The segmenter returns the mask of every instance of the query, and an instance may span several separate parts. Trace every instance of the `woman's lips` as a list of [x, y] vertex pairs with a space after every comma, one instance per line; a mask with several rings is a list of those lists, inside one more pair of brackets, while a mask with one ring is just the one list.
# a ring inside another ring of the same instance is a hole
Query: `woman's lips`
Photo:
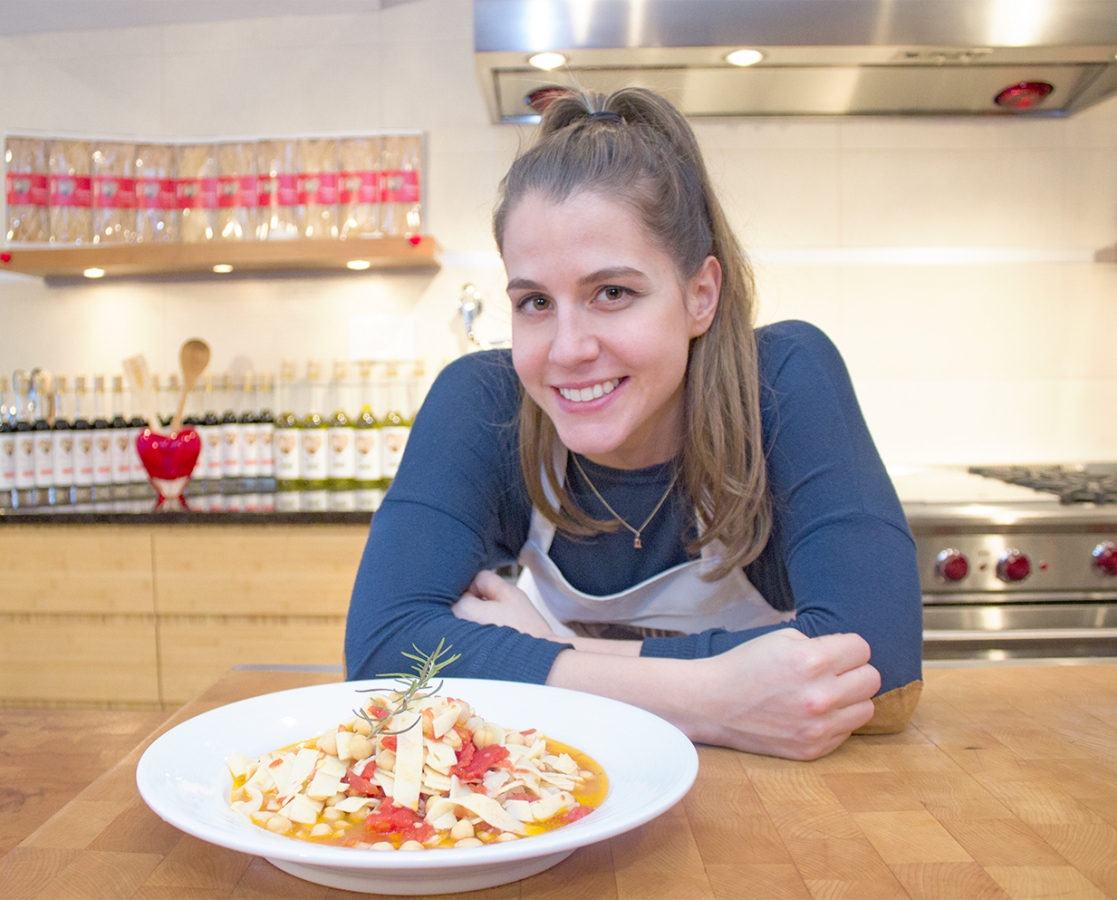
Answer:
[[614, 389], [620, 385], [622, 379], [616, 378], [579, 388], [557, 387], [558, 393], [567, 401], [573, 403], [586, 403], [610, 394]]

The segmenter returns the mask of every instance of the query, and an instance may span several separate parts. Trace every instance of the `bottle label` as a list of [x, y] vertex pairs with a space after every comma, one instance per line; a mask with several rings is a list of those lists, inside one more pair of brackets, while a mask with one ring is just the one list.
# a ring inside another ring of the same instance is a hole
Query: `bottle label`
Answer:
[[113, 429], [111, 454], [113, 474], [113, 482], [117, 484], [126, 484], [132, 481], [132, 471], [130, 450], [130, 429]]
[[220, 427], [221, 450], [220, 454], [223, 477], [238, 477], [242, 475], [240, 436], [240, 426], [236, 424], [225, 424]]
[[92, 179], [92, 187], [93, 207], [100, 209], [131, 209], [136, 207], [136, 185], [134, 179], [111, 176], [98, 176]]
[[175, 179], [137, 179], [135, 188], [136, 206], [141, 209], [156, 209], [169, 210], [178, 208], [177, 187]]
[[338, 193], [338, 201], [342, 203], [378, 203], [380, 192], [379, 186], [380, 172], [373, 170], [368, 171], [346, 172], [340, 173]]
[[203, 443], [202, 454], [205, 458], [205, 467], [202, 471], [202, 477], [208, 480], [220, 480], [223, 474], [222, 440], [221, 427], [216, 425], [198, 427]]
[[217, 207], [217, 178], [179, 178], [177, 184], [177, 197], [179, 209], [213, 209]]
[[6, 179], [6, 194], [8, 206], [35, 206], [44, 207], [48, 205], [49, 197], [48, 176], [44, 174], [32, 173], [16, 173], [8, 172]]
[[113, 479], [112, 440], [112, 433], [104, 429], [93, 430], [93, 483], [97, 485], [107, 485], [112, 483]]
[[86, 208], [90, 207], [92, 197], [91, 178], [87, 176], [53, 175], [49, 175], [49, 205], [53, 207], [77, 207]]
[[324, 172], [322, 173], [304, 173], [298, 177], [298, 200], [299, 204], [331, 205], [338, 202], [338, 174], [334, 172]]
[[328, 471], [329, 478], [351, 480], [356, 477], [356, 450], [354, 437], [355, 429], [351, 427], [331, 427], [328, 431], [329, 454]]
[[298, 205], [299, 190], [298, 185], [298, 176], [293, 174], [281, 174], [273, 176], [260, 176], [258, 180], [258, 206], [264, 207], [283, 206], [294, 206]]
[[71, 431], [56, 431], [52, 435], [52, 457], [54, 486], [67, 487], [74, 484], [74, 447], [75, 441]]
[[300, 435], [300, 460], [301, 478], [305, 481], [319, 482], [328, 479], [328, 455], [326, 447], [327, 429], [302, 429]]
[[253, 175], [245, 176], [222, 176], [218, 178], [218, 187], [217, 204], [219, 208], [254, 208], [258, 205], [260, 189], [257, 176]]
[[0, 433], [0, 490], [10, 490], [16, 488], [16, 442], [14, 433]]
[[410, 430], [407, 426], [389, 426], [380, 429], [383, 443], [382, 453], [383, 465], [383, 477], [394, 478], [398, 472], [399, 466], [405, 450]]
[[415, 170], [390, 170], [382, 172], [382, 183], [381, 201], [387, 203], [406, 203], [411, 204], [418, 203], [420, 199], [419, 172]]
[[381, 429], [377, 428], [356, 429], [355, 443], [356, 447], [356, 478], [358, 482], [369, 483], [378, 481], [384, 477], [383, 472]]
[[74, 484], [78, 486], [88, 486], [93, 484], [94, 470], [93, 448], [94, 444], [93, 432], [88, 431], [79, 431], [74, 438]]
[[53, 441], [49, 432], [36, 432], [33, 451], [34, 459], [34, 481], [36, 487], [51, 487], [54, 482], [53, 457]]
[[35, 487], [35, 459], [34, 438], [32, 434], [20, 433], [16, 439], [16, 487], [22, 489]]
[[138, 427], [129, 428], [129, 448], [128, 452], [129, 456], [131, 475], [131, 481], [134, 483], [145, 483], [148, 479], [148, 475], [139, 454], [137, 441], [144, 428]]
[[258, 438], [258, 426], [254, 423], [241, 423], [237, 426], [239, 433], [239, 442], [241, 455], [240, 460], [241, 475], [248, 478], [257, 478], [260, 474], [260, 462]]
[[299, 439], [299, 429], [280, 429], [276, 428], [274, 432], [274, 458], [275, 476], [278, 481], [298, 481], [301, 476]]
[[275, 473], [274, 443], [275, 429], [274, 424], [270, 422], [257, 424], [257, 440], [260, 470], [259, 475], [266, 478], [274, 477]]

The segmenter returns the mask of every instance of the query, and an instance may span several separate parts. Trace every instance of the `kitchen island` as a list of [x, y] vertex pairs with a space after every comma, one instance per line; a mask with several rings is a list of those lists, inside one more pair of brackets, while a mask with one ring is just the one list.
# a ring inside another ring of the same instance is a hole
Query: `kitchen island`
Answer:
[[[899, 735], [854, 737], [830, 756], [807, 764], [700, 746], [699, 778], [685, 799], [665, 815], [629, 833], [578, 851], [545, 873], [483, 893], [497, 898], [819, 898], [823, 897], [952, 898], [1116, 897], [1117, 891], [1117, 665], [979, 667], [931, 670], [911, 727]], [[145, 747], [164, 729], [211, 708], [260, 693], [335, 680], [338, 673], [230, 670], [0, 859], [0, 879], [7, 897], [197, 897], [286, 896], [334, 898], [363, 896], [303, 882], [259, 859], [205, 844], [161, 822], [142, 802], [135, 787], [135, 766]], [[45, 757], [29, 760], [5, 779], [28, 785], [49, 776], [51, 761]]]

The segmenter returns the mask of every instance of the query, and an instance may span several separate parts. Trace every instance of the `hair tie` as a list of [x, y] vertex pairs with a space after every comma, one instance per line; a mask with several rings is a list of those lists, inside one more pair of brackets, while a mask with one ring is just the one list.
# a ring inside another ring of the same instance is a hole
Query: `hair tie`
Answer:
[[591, 112], [588, 116], [588, 121], [600, 121], [620, 123], [624, 122], [623, 117], [614, 111], [599, 111]]

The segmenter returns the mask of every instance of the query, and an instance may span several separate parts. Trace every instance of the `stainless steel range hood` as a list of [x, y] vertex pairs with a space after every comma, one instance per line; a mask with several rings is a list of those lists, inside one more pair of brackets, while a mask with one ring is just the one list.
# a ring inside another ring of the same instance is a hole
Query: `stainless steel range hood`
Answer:
[[[642, 85], [667, 95], [689, 116], [764, 116], [947, 115], [1058, 116], [1072, 114], [1117, 92], [1117, 3], [1112, 0], [474, 0], [474, 43], [477, 69], [494, 122], [531, 122], [539, 118], [530, 101], [550, 85], [608, 92], [622, 86]], [[532, 67], [527, 57], [542, 51], [562, 52], [568, 62], [550, 72]], [[745, 69], [728, 64], [725, 54], [742, 47], [761, 51], [763, 59]]]

